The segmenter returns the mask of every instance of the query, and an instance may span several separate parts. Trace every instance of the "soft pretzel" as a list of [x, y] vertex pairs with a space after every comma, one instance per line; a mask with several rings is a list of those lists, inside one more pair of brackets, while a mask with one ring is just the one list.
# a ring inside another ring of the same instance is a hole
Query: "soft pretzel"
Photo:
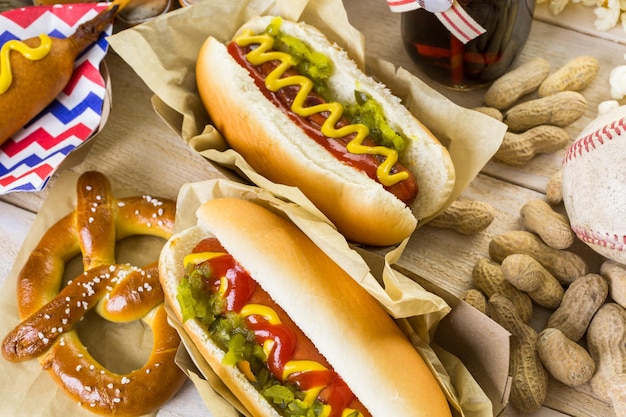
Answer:
[[[115, 242], [130, 235], [148, 235], [167, 238], [172, 234], [175, 211], [175, 201], [144, 196], [117, 199], [112, 196], [109, 180], [99, 172], [87, 172], [78, 179], [76, 210], [54, 224], [43, 236], [18, 276], [17, 289], [19, 315], [22, 322], [5, 337], [2, 347], [4, 358], [14, 362], [37, 358], [41, 364], [72, 398], [87, 409], [102, 415], [136, 416], [148, 413], [159, 407], [176, 393], [184, 381], [184, 375], [173, 361], [180, 341], [177, 333], [168, 323], [163, 304], [163, 292], [160, 286], [156, 262], [143, 268], [115, 262]], [[101, 365], [89, 353], [72, 327], [91, 309], [112, 322], [126, 322], [140, 319], [151, 327], [154, 340], [151, 354], [144, 366], [127, 374], [114, 373]], [[65, 262], [82, 253], [84, 272], [62, 288]]]

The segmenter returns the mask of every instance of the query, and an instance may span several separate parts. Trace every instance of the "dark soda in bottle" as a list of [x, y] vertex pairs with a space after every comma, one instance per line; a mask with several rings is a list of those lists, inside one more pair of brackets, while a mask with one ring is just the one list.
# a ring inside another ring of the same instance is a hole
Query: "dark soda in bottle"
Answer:
[[405, 47], [414, 62], [431, 79], [443, 85], [456, 90], [472, 90], [485, 86], [506, 72], [511, 66], [525, 45], [530, 32], [536, 0], [458, 0], [458, 4], [478, 23], [487, 31], [464, 44], [445, 27], [434, 14], [422, 8], [402, 13], [401, 22], [402, 39]]

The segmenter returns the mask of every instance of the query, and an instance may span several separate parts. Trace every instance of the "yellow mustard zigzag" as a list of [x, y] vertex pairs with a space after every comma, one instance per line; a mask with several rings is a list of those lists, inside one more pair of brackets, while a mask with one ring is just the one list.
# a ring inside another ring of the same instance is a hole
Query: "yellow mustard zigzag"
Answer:
[[[238, 314], [243, 318], [253, 315], [258, 315], [264, 318], [269, 324], [274, 326], [282, 324], [280, 318], [274, 309], [266, 305], [251, 303], [247, 303]], [[285, 363], [282, 379], [285, 380], [292, 374], [327, 370], [327, 368], [318, 362], [311, 360], [297, 360], [291, 359]], [[226, 254], [226, 252], [200, 252], [186, 255], [183, 261], [185, 270], [189, 264], [198, 264]], [[302, 400], [309, 406], [311, 406], [320, 393], [327, 386], [321, 385], [322, 386], [312, 387], [305, 391], [305, 398]], [[271, 339], [267, 339], [263, 345], [263, 349], [267, 357], [271, 356], [272, 351], [276, 342]], [[220, 288], [218, 292], [222, 297], [228, 290], [229, 282], [226, 277], [220, 277]], [[332, 408], [328, 405], [324, 405], [324, 409], [320, 417], [328, 417]], [[349, 408], [345, 408], [342, 413], [342, 417], [346, 417], [353, 414], [356, 410]], [[356, 417], [364, 417], [359, 411]]]
[[[328, 369], [318, 362], [311, 360], [295, 360], [291, 359], [285, 364], [282, 378], [284, 382], [291, 374], [328, 370]], [[247, 304], [241, 309], [240, 316], [245, 317], [256, 314], [264, 317], [270, 324], [275, 325], [281, 324], [279, 317], [272, 308], [264, 305], [254, 304]], [[316, 387], [312, 387], [305, 391], [305, 396], [303, 402], [310, 407], [326, 386], [322, 385]], [[263, 347], [265, 354], [269, 357], [274, 346], [274, 341], [268, 338], [265, 342]], [[328, 405], [324, 405], [324, 409], [320, 417], [329, 417], [332, 408]], [[342, 412], [342, 417], [346, 417], [353, 414], [356, 410], [349, 408], [345, 408]], [[357, 411], [357, 417], [364, 417], [361, 413]]]
[[280, 64], [265, 78], [265, 85], [268, 90], [275, 92], [285, 87], [299, 84], [300, 88], [290, 110], [303, 117], [309, 117], [317, 113], [326, 112], [330, 114], [321, 127], [321, 133], [330, 138], [339, 138], [353, 134], [357, 134], [347, 145], [348, 152], [355, 154], [364, 154], [379, 155], [385, 157], [384, 161], [377, 167], [377, 178], [384, 186], [391, 186], [410, 177], [407, 172], [391, 173], [392, 168], [398, 161], [398, 151], [382, 146], [369, 146], [362, 144], [369, 134], [369, 128], [362, 124], [350, 124], [337, 129], [335, 127], [343, 115], [344, 109], [343, 105], [337, 102], [330, 102], [307, 107], [304, 106], [306, 99], [313, 88], [313, 81], [302, 75], [291, 76], [283, 78], [285, 71], [295, 65], [293, 57], [287, 53], [273, 50], [274, 38], [269, 34], [254, 35], [253, 31], [245, 30], [234, 40], [237, 44], [244, 47], [254, 44], [260, 45], [245, 56], [251, 64], [257, 66], [270, 61], [280, 61]]

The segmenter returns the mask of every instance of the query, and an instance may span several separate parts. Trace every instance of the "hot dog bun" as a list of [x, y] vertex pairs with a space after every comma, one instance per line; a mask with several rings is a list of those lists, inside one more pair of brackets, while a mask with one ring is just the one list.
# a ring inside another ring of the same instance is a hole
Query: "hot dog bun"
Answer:
[[[333, 61], [335, 70], [329, 81], [330, 86], [343, 104], [355, 102], [354, 92], [356, 88], [367, 93], [382, 105], [390, 126], [412, 140], [400, 160], [416, 177], [419, 189], [416, 200], [409, 207], [383, 188], [381, 184], [335, 158], [313, 140], [282, 111], [266, 98], [256, 86], [245, 68], [241, 67], [229, 54], [224, 44], [214, 38], [208, 38], [199, 52], [196, 73], [198, 90], [213, 123], [235, 150], [240, 153], [255, 170], [272, 181], [298, 187], [335, 225], [347, 239], [359, 243], [379, 246], [394, 244], [410, 236], [419, 221], [436, 213], [449, 198], [455, 183], [455, 171], [448, 152], [424, 125], [418, 121], [386, 87], [364, 74], [342, 49], [331, 43], [319, 30], [303, 23], [295, 23], [284, 20], [279, 30], [303, 40], [315, 50], [323, 53]], [[239, 30], [250, 28], [256, 33], [264, 30], [273, 18], [266, 16], [252, 19]]]
[[[226, 198], [211, 200], [197, 210], [198, 225], [171, 237], [162, 251], [159, 263], [160, 275], [166, 298], [178, 318], [182, 322], [182, 311], [176, 298], [178, 282], [184, 273], [183, 259], [203, 237], [217, 237], [221, 244], [288, 315], [312, 342], [373, 416], [451, 416], [448, 404], [436, 380], [418, 353], [382, 307], [357, 283], [326, 255], [301, 231], [289, 221], [251, 202]], [[278, 416], [234, 366], [225, 366], [221, 362], [224, 353], [215, 346], [194, 318], [184, 322], [184, 328], [211, 366], [230, 389], [255, 416]]]

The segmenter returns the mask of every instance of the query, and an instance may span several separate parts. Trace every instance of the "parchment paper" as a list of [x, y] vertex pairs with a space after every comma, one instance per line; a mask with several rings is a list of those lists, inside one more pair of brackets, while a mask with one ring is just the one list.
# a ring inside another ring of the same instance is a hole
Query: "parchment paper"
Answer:
[[[228, 146], [219, 133], [212, 126], [198, 95], [195, 80], [195, 62], [200, 46], [209, 35], [225, 42], [230, 40], [239, 26], [254, 15], [277, 14], [289, 19], [304, 21], [318, 27], [333, 41], [345, 49], [360, 67], [388, 86], [404, 103], [415, 116], [427, 126], [448, 149], [455, 167], [457, 179], [455, 188], [443, 210], [462, 192], [499, 148], [507, 126], [481, 113], [456, 105], [403, 68], [396, 68], [390, 63], [366, 56], [363, 35], [350, 25], [342, 2], [338, 0], [235, 0], [205, 0], [109, 37], [110, 45], [137, 73], [154, 93], [153, 104], [155, 109], [172, 129], [195, 150], [213, 162], [232, 169], [256, 184], [306, 207], [306, 198], [292, 187], [280, 187], [257, 175], [237, 153], [222, 153]], [[418, 226], [425, 224], [429, 219], [423, 219]]]
[[[249, 200], [270, 209], [291, 220], [313, 240], [322, 250], [345, 270], [385, 307], [390, 314], [397, 319], [399, 324], [425, 359], [441, 384], [458, 416], [492, 416], [491, 402], [459, 360], [445, 351], [438, 355], [430, 345], [439, 321], [450, 312], [450, 307], [443, 299], [428, 291], [414, 281], [392, 268], [402, 250], [402, 246], [386, 255], [386, 264], [379, 276], [375, 276], [370, 267], [365, 261], [332, 226], [321, 218], [311, 214], [308, 210], [276, 196], [267, 190], [261, 188], [227, 180], [219, 179], [187, 184], [181, 188], [177, 201], [177, 214], [175, 230], [180, 231], [196, 224], [196, 210], [204, 202], [214, 198], [231, 197]], [[225, 404], [231, 404], [234, 409], [247, 416], [247, 412], [223, 385], [198, 353], [192, 342], [188, 339], [174, 315], [170, 313], [170, 321], [179, 331], [190, 356], [190, 360], [183, 355], [179, 363], [198, 388], [208, 408], [217, 416], [222, 415]], [[217, 393], [222, 394], [226, 401], [215, 396], [205, 385], [211, 385]], [[189, 367], [192, 362], [199, 371]], [[198, 377], [199, 372], [206, 380]]]
[[[457, 173], [457, 185], [451, 201], [464, 189], [498, 148], [506, 127], [482, 114], [458, 107], [407, 72], [388, 63], [365, 57], [362, 35], [350, 25], [340, 0], [205, 0], [191, 7], [180, 9], [110, 37], [110, 44], [133, 68], [154, 92], [153, 103], [158, 113], [192, 148], [208, 157], [239, 161], [235, 172], [244, 173], [265, 190], [222, 181], [211, 184], [190, 185], [181, 191], [180, 201], [187, 201], [177, 220], [177, 229], [192, 221], [188, 215], [193, 205], [226, 190], [240, 192], [243, 198], [259, 198], [258, 193], [273, 204], [290, 207], [289, 216], [356, 279], [382, 302], [392, 314], [409, 319], [413, 327], [406, 328], [424, 355], [434, 355], [427, 345], [437, 324], [448, 308], [435, 297], [415, 287], [414, 282], [388, 268], [382, 277], [373, 277], [360, 258], [350, 251], [345, 241], [310, 203], [294, 189], [275, 185], [254, 174], [232, 151], [221, 153], [228, 148], [221, 137], [211, 126], [196, 91], [194, 68], [198, 49], [208, 34], [226, 42], [244, 21], [257, 14], [278, 14], [293, 20], [304, 20], [320, 28], [334, 41], [346, 49], [357, 63], [387, 84], [413, 112], [421, 113], [420, 118], [450, 150]], [[14, 365], [0, 358], [0, 400], [7, 415], [52, 416], [92, 416], [88, 411], [81, 412], [41, 369], [37, 360]], [[53, 222], [73, 209], [75, 177], [66, 171], [56, 183], [38, 216], [0, 295], [0, 334], [5, 335], [18, 322], [15, 294], [15, 279], [25, 259], [42, 234]], [[441, 354], [446, 360], [444, 365], [435, 354], [430, 361], [433, 369], [446, 385], [448, 397], [461, 399], [464, 416], [491, 416], [491, 404], [464, 367], [454, 358]], [[206, 383], [201, 361], [186, 358], [186, 350], [181, 350], [179, 361], [215, 416], [237, 415], [235, 398], [223, 401], [221, 395]], [[143, 363], [146, 344], [152, 341], [148, 331], [133, 325], [134, 341], [125, 343], [126, 335], [118, 335], [120, 348], [138, 354], [130, 357], [128, 367]], [[387, 265], [391, 265], [402, 254], [403, 244], [387, 255]], [[108, 354], [104, 351], [101, 360], [119, 360], [120, 353]], [[133, 253], [144, 252], [140, 242], [132, 242]], [[141, 265], [148, 262], [137, 260], [132, 262]], [[161, 242], [149, 244], [160, 248]], [[68, 277], [76, 267], [69, 267]], [[377, 283], [384, 282], [384, 289]]]
[[[176, 232], [196, 223], [195, 211], [200, 204], [212, 198], [227, 196], [251, 200], [277, 211], [290, 219], [309, 235], [322, 249], [378, 300], [399, 322], [442, 384], [449, 400], [460, 416], [491, 416], [491, 402], [459, 360], [444, 352], [436, 354], [429, 344], [439, 322], [451, 309], [445, 301], [390, 267], [397, 259], [403, 248], [387, 253], [385, 266], [379, 276], [374, 277], [369, 266], [331, 225], [305, 208], [279, 198], [264, 189], [227, 180], [211, 180], [182, 186], [177, 203]], [[90, 412], [80, 408], [63, 392], [41, 368], [37, 360], [15, 364], [2, 359], [0, 363], [0, 400], [7, 415], [52, 416], [92, 416]], [[110, 324], [93, 314], [81, 324], [83, 341], [94, 356], [113, 371], [123, 373], [139, 367], [144, 363], [151, 348], [152, 336], [150, 331], [137, 322], [128, 325]], [[52, 188], [49, 196], [38, 214], [0, 294], [0, 334], [5, 335], [19, 322], [16, 301], [16, 278], [28, 256], [44, 232], [59, 219], [75, 208], [75, 184], [78, 174], [65, 170]], [[179, 350], [177, 362], [197, 388], [209, 410], [217, 417], [242, 414], [248, 415], [238, 401], [213, 373], [180, 329], [180, 325], [170, 315], [172, 324], [179, 329], [186, 349]], [[116, 248], [118, 262], [128, 262], [140, 266], [152, 262], [157, 256], [164, 241], [146, 236], [122, 240]], [[66, 278], [72, 278], [82, 271], [79, 259], [74, 259], [66, 266]], [[123, 190], [117, 190], [112, 180], [114, 194], [119, 197], [130, 194]]]
[[[387, 254], [386, 272], [381, 279], [387, 291], [383, 290], [360, 259], [350, 252], [345, 241], [322, 214], [295, 188], [272, 183], [255, 172], [238, 153], [234, 152], [212, 126], [197, 92], [194, 70], [198, 51], [207, 36], [213, 36], [224, 42], [230, 39], [241, 24], [256, 15], [280, 15], [288, 19], [305, 21], [316, 26], [347, 51], [360, 67], [386, 84], [425, 125], [430, 128], [448, 149], [454, 162], [457, 178], [455, 189], [448, 202], [452, 202], [474, 178], [499, 147], [506, 129], [505, 125], [482, 114], [456, 105], [405, 70], [386, 62], [366, 57], [363, 36], [350, 25], [341, 0], [247, 0], [205, 0], [119, 33], [109, 38], [110, 45], [137, 73], [155, 94], [152, 99], [155, 110], [172, 129], [196, 151], [218, 166], [233, 169], [224, 172], [236, 181], [246, 178], [261, 188], [261, 193], [272, 201], [288, 202], [302, 217], [294, 220], [332, 257], [341, 264], [396, 317], [410, 317], [418, 344], [433, 356], [433, 369], [441, 375], [441, 381], [448, 379], [444, 366], [428, 347], [428, 342], [444, 309], [432, 314], [411, 310], [423, 303], [412, 298], [408, 289], [414, 282], [392, 271], [390, 265], [400, 257], [406, 241]], [[463, 408], [466, 416], [492, 415], [491, 405], [466, 370], [463, 378], [454, 379], [461, 386], [448, 385], [449, 398], [462, 398], [464, 403], [474, 405]], [[210, 195], [199, 196], [196, 192], [206, 193], [206, 184], [181, 191], [179, 217], [187, 225], [195, 224], [195, 217], [185, 213]], [[210, 199], [222, 192], [222, 184], [216, 187], [213, 182]]]
[[[95, 417], [93, 413], [77, 406], [41, 367], [37, 359], [13, 364], [0, 356], [0, 415], [15, 417], [19, 416], [40, 417]], [[126, 373], [143, 365], [147, 359], [152, 347], [152, 333], [148, 327], [136, 322], [125, 324], [113, 324], [90, 312], [80, 324], [81, 339], [92, 355], [113, 372]], [[76, 198], [75, 185], [78, 175], [68, 170], [62, 172], [52, 188], [44, 204], [36, 217], [12, 268], [0, 292], [0, 337], [4, 338], [19, 322], [17, 309], [16, 286], [17, 276], [26, 260], [44, 232], [58, 220], [74, 210]], [[164, 243], [163, 239], [144, 236], [122, 240], [116, 247], [117, 263], [127, 262], [137, 266], [144, 266], [157, 260], [161, 248]], [[66, 267], [65, 278], [70, 280], [82, 272], [82, 265], [79, 258], [71, 260]], [[118, 197], [129, 195], [128, 191], [116, 189], [114, 179], [110, 179], [114, 195]], [[148, 415], [156, 416], [156, 412]]]

